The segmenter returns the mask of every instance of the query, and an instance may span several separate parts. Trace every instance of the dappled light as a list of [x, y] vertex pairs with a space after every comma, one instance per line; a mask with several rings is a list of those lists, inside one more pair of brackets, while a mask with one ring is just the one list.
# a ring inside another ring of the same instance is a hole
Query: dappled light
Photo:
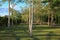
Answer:
[[58, 0], [0, 0], [0, 40], [60, 40], [60, 1]]

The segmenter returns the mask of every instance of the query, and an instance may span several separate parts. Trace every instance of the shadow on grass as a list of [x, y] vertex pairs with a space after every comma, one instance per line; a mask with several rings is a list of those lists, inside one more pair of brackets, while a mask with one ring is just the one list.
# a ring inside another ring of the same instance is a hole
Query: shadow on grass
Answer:
[[20, 37], [16, 36], [16, 32], [15, 34], [14, 31], [11, 30], [13, 38], [14, 36], [16, 40], [20, 40]]
[[33, 35], [28, 37], [32, 38], [34, 40], [41, 40], [39, 38], [35, 38], [37, 37]]
[[[35, 36], [46, 36], [45, 40], [46, 39], [47, 40], [51, 40], [52, 36], [53, 35], [57, 35], [52, 32], [50, 32], [46, 35], [40, 35], [42, 34], [38, 35], [33, 35], [31, 38], [34, 38], [32, 39], [35, 40], [42, 40], [38, 38]], [[17, 36], [15, 32], [14, 33], [14, 28], [11, 27], [11, 28], [7, 28], [9, 34], [10, 33], [11, 33], [13, 37], [17, 40], [20, 40], [23, 36], [24, 38], [24, 35], [20, 36]], [[22, 27], [22, 25], [20, 29], [20, 26], [18, 29], [20, 30], [24, 30], [24, 33], [29, 35], [29, 32], [27, 31], [28, 29], [28, 27]], [[41, 30], [42, 28], [42, 30], [45, 29], [50, 29], [48, 27], [46, 28], [41, 27], [41, 29], [40, 28], [36, 28], [36, 30]], [[28, 36], [25, 36], [25, 38], [29, 37], [30, 38], [31, 37]], [[13, 30], [10, 29], [12, 28]], [[6, 30], [6, 32], [7, 32], [7, 31]], [[60, 39], [59, 38], [59, 40], [60, 40]]]
[[35, 37], [33, 37], [33, 40], [41, 40]]
[[[56, 34], [51, 31], [52, 32], [47, 33], [49, 34], [41, 35], [42, 34], [38, 35], [34, 35], [32, 36], [33, 40], [43, 40], [40, 38], [36, 38], [36, 36], [45, 36], [45, 38], [46, 40], [50, 40], [55, 39], [55, 37], [60, 37], [60, 35]], [[56, 39], [60, 40], [60, 38], [58, 38]]]
[[9, 33], [10, 31], [12, 35], [16, 40], [20, 40], [20, 36], [19, 38], [14, 31], [15, 30], [11, 30], [10, 28]]
[[49, 32], [46, 36], [46, 40], [51, 40], [51, 39], [54, 34], [53, 32]]
[[25, 34], [27, 34], [27, 36], [21, 35], [23, 36], [17, 36], [15, 32], [13, 32], [15, 31], [10, 29], [12, 28], [8, 28], [9, 32], [11, 32], [12, 36], [17, 40], [19, 40], [24, 37], [26, 38], [29, 37], [28, 34], [29, 34], [26, 28], [27, 27], [21, 27], [20, 30], [23, 30]]
[[53, 39], [53, 35], [55, 37], [59, 37], [57, 39], [60, 40], [59, 38], [60, 36], [60, 34], [52, 33], [54, 32], [49, 32], [46, 36], [46, 40], [50, 40]]

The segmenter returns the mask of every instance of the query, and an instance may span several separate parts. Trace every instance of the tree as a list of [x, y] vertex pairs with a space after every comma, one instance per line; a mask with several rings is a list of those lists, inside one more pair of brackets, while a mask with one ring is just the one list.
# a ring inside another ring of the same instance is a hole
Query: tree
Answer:
[[[8, 27], [10, 27], [10, 0], [8, 0], [9, 6], [8, 4], [9, 13], [7, 14], [9, 14], [8, 17]], [[2, 0], [3, 3], [7, 1], [7, 0]]]
[[10, 27], [10, 0], [8, 0], [9, 4], [8, 8], [9, 10], [8, 21], [8, 27]]
[[42, 22], [41, 18], [42, 20], [42, 17], [43, 14], [41, 14], [42, 12], [42, 7], [41, 0], [34, 0], [34, 20], [36, 24], [41, 24]]
[[[59, 3], [58, 1], [60, 0], [43, 0], [43, 3], [49, 3], [47, 5], [48, 17], [48, 25], [50, 25], [50, 22], [52, 26], [53, 22], [54, 16], [53, 18], [54, 14], [54, 11], [56, 6], [60, 6], [56, 4], [60, 4]], [[50, 19], [51, 17], [51, 21]]]
[[13, 13], [14, 11], [13, 10], [15, 6], [16, 5], [15, 0], [11, 0], [11, 5], [10, 5], [12, 9], [11, 11], [12, 17], [12, 27], [13, 25]]
[[[34, 10], [34, 8], [36, 0], [29, 0], [29, 5], [30, 3], [29, 10], [29, 28], [30, 36], [32, 36], [32, 32], [33, 22]], [[39, 2], [39, 0], [38, 0], [38, 4]]]

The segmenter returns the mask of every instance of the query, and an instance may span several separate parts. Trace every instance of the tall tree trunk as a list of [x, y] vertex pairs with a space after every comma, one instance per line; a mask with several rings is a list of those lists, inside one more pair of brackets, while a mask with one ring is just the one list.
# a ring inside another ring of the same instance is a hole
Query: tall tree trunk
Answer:
[[[30, 7], [29, 5], [29, 32], [31, 36], [31, 30], [30, 25], [31, 27], [30, 16], [30, 12], [31, 14], [30, 10], [31, 6]], [[30, 2], [30, 0], [29, 0], [29, 4], [31, 5]]]
[[9, 7], [9, 11], [8, 20], [8, 27], [10, 27], [10, 0], [8, 0], [9, 4], [8, 9]]
[[[32, 26], [33, 26], [33, 0], [32, 0], [32, 2], [30, 3], [30, 1], [29, 1], [30, 5], [32, 5], [32, 10], [29, 8], [29, 32], [31, 37], [32, 36]], [[31, 7], [31, 6], [30, 7]]]

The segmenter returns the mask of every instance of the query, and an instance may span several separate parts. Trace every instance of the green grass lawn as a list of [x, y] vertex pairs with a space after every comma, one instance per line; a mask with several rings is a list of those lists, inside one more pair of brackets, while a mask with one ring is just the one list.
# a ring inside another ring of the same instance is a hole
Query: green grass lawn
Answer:
[[14, 25], [16, 26], [12, 26], [9, 28], [2, 28], [0, 31], [0, 40], [60, 40], [60, 28], [54, 27], [48, 27], [47, 25], [41, 26], [43, 25], [39, 26], [41, 25], [33, 25], [33, 36], [31, 37], [29, 36], [29, 32], [28, 27], [29, 29], [28, 25]]

